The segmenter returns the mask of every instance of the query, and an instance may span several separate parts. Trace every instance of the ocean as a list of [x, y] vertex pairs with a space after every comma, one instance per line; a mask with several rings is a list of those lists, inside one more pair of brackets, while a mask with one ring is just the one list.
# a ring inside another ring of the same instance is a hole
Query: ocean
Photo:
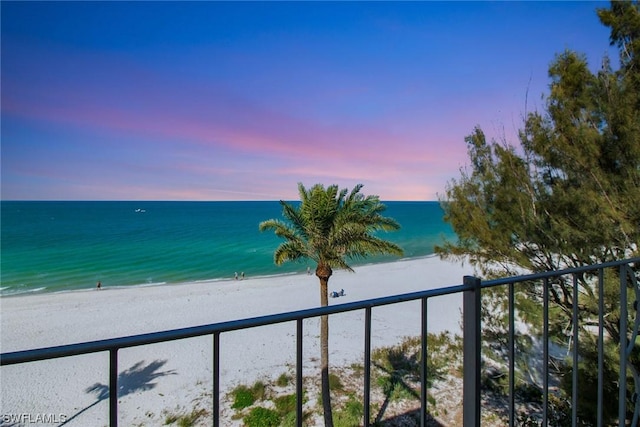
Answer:
[[[0, 292], [1, 296], [94, 289], [98, 280], [105, 287], [145, 286], [202, 281], [232, 279], [236, 273], [250, 277], [301, 273], [316, 266], [310, 262], [288, 263], [277, 267], [273, 261], [273, 252], [281, 241], [273, 232], [259, 232], [258, 225], [263, 220], [281, 217], [281, 206], [278, 201], [229, 202], [33, 201], [1, 201]], [[385, 233], [380, 236], [401, 246], [405, 251], [404, 259], [433, 255], [433, 248], [445, 238], [453, 239], [455, 235], [450, 226], [443, 221], [443, 212], [438, 202], [384, 202], [387, 207], [385, 215], [395, 218], [402, 227], [400, 231]], [[393, 261], [398, 257], [379, 256], [351, 263], [357, 265]]]

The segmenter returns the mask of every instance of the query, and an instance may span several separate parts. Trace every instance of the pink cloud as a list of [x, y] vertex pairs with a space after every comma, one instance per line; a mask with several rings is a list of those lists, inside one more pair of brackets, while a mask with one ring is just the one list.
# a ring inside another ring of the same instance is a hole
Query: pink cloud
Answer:
[[[152, 178], [143, 186], [129, 186], [111, 177], [76, 187], [72, 194], [79, 194], [92, 185], [108, 198], [180, 199], [247, 198], [274, 195], [273, 188], [251, 179], [249, 183], [242, 183], [247, 176], [281, 177], [283, 186], [292, 187], [284, 193], [296, 197], [295, 182], [313, 180], [327, 183], [365, 183], [385, 191], [389, 199], [423, 199], [436, 192], [426, 184], [435, 175], [456, 171], [465, 153], [464, 142], [450, 139], [452, 126], [426, 115], [407, 118], [406, 111], [392, 112], [380, 119], [331, 120], [293, 110], [285, 110], [278, 105], [248, 99], [223, 87], [160, 75], [123, 58], [98, 58], [95, 67], [110, 67], [96, 76], [50, 85], [11, 86], [3, 96], [2, 113], [78, 130], [86, 134], [99, 134], [102, 140], [110, 140], [110, 146], [99, 148], [140, 154], [119, 160], [120, 166], [129, 166], [121, 175]], [[215, 184], [224, 178], [241, 184], [238, 190], [210, 189], [205, 186], [193, 186], [197, 179]], [[179, 177], [178, 181], [188, 187], [171, 187], [161, 177], [169, 173]], [[85, 166], [69, 165], [80, 175], [84, 174]], [[164, 184], [157, 188], [152, 184], [154, 179]], [[116, 76], [105, 82], [100, 80], [111, 75]], [[161, 162], [154, 168], [149, 161]], [[139, 156], [143, 165], [136, 165]]]

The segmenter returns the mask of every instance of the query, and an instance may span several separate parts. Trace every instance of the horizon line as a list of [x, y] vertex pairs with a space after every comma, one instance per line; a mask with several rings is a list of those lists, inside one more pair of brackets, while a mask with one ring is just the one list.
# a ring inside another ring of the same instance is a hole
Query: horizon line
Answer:
[[[5, 202], [110, 202], [145, 203], [156, 203], [160, 202], [164, 203], [171, 202], [203, 203], [220, 202], [281, 202], [279, 201], [293, 202], [300, 201], [297, 199], [292, 199], [288, 200], [284, 199], [258, 199], [236, 200], [162, 200], [158, 199], [150, 200], [138, 200], [132, 199], [128, 200], [122, 199], [105, 200], [83, 199], [0, 199], [0, 203]], [[387, 200], [379, 199], [383, 202], [402, 202], [411, 203], [434, 202], [440, 202], [440, 200], [411, 200], [393, 199]]]

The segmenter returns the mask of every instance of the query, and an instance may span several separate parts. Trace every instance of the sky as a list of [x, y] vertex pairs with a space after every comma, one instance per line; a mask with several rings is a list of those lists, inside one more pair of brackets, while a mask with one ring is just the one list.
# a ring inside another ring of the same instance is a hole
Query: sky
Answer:
[[596, 71], [607, 51], [614, 58], [609, 42], [609, 30], [598, 21], [595, 8], [609, 6], [602, 2], [36, 2], [1, 2], [1, 200], [296, 200], [297, 185], [336, 184], [345, 189], [363, 183], [363, 194], [376, 194], [383, 200], [436, 200], [467, 163], [466, 138], [479, 125], [489, 137], [515, 143], [526, 113], [543, 110], [549, 82], [548, 68], [556, 55], [567, 49], [585, 54], [591, 68]]

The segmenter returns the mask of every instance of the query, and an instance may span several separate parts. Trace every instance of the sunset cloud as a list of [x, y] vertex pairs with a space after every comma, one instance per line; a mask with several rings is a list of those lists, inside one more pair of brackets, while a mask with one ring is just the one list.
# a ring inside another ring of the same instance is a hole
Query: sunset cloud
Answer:
[[[2, 4], [2, 199], [260, 200], [297, 197], [296, 182], [348, 185], [364, 182], [366, 190], [389, 200], [433, 200], [466, 162], [465, 137], [479, 124], [489, 135], [514, 141], [524, 113], [545, 105], [540, 97], [547, 85], [546, 69], [555, 52], [567, 47], [598, 56], [607, 50], [607, 34], [597, 21], [594, 3], [468, 3], [286, 3], [252, 4], [197, 2], [179, 8], [172, 2], [140, 4], [120, 3], [93, 4], [24, 2]], [[179, 12], [181, 19], [166, 21], [166, 17]]]

